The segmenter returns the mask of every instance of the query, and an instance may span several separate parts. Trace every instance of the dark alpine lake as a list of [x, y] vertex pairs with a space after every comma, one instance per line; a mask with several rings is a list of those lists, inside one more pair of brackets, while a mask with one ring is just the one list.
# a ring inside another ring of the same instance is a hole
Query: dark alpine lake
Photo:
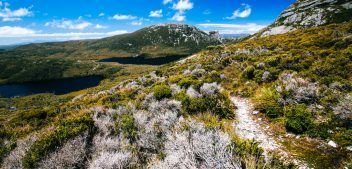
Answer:
[[175, 61], [179, 60], [182, 58], [186, 57], [186, 55], [178, 55], [163, 57], [152, 58], [143, 56], [144, 55], [139, 55], [141, 56], [133, 57], [116, 57], [99, 60], [99, 62], [116, 62], [122, 64], [126, 64], [145, 65], [161, 65], [169, 63]]
[[102, 79], [103, 81], [103, 77], [99, 76], [87, 76], [85, 77], [68, 78], [62, 79], [50, 80], [34, 82], [19, 83], [9, 84], [0, 85], [0, 97], [9, 97], [7, 98], [18, 96], [24, 96], [41, 93], [52, 93], [60, 95], [61, 94], [66, 94], [74, 91], [78, 91], [84, 89], [92, 87], [97, 86]]

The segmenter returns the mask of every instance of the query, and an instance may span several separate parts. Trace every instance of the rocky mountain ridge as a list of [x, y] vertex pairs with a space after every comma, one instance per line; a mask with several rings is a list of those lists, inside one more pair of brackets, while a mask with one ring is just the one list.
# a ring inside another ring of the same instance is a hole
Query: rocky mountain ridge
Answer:
[[352, 2], [348, 0], [299, 0], [286, 9], [286, 10], [282, 12], [278, 18], [274, 23], [258, 33], [259, 36], [266, 36], [286, 33], [300, 28], [304, 28], [329, 24], [334, 23], [339, 23], [352, 20]]
[[94, 48], [98, 49], [107, 48], [111, 50], [123, 50], [134, 53], [149, 53], [155, 49], [159, 49], [162, 50], [162, 48], [173, 49], [177, 49], [185, 53], [190, 54], [197, 52], [205, 48], [210, 45], [221, 44], [220, 40], [208, 34], [193, 26], [188, 25], [184, 24], [157, 24], [144, 28], [132, 33], [128, 34], [115, 36], [95, 41], [94, 41], [89, 44], [90, 48]]

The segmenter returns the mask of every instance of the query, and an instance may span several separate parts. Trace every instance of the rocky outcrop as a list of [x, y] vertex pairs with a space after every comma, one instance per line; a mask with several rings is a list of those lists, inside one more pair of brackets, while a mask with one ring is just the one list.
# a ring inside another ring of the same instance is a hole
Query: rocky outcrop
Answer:
[[259, 36], [267, 36], [286, 33], [300, 28], [324, 25], [326, 24], [337, 23], [352, 20], [352, 2], [349, 0], [299, 0], [287, 8], [278, 18], [273, 24], [258, 33]]

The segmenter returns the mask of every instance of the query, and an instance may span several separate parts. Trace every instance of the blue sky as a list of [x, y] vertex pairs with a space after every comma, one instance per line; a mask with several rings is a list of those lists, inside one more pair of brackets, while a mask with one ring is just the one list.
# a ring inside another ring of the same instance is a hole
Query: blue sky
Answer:
[[278, 15], [295, 0], [189, 0], [0, 0], [0, 45], [33, 42], [70, 40], [100, 38], [134, 31], [150, 25], [164, 23], [185, 23], [194, 25], [205, 31], [217, 30], [224, 34], [232, 34], [253, 33], [273, 22]]

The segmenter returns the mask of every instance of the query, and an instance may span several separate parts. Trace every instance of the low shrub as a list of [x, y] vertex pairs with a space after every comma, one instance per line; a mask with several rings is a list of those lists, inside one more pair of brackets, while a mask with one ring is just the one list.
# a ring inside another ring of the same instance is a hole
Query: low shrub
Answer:
[[187, 107], [190, 103], [190, 98], [185, 91], [182, 91], [178, 93], [174, 96], [176, 100], [181, 101], [182, 105], [185, 107]]
[[253, 100], [255, 108], [260, 111], [265, 113], [268, 117], [273, 118], [275, 118], [283, 115], [282, 108], [281, 108], [277, 101], [279, 98], [279, 94], [273, 88], [269, 88], [263, 87], [257, 91]]
[[165, 98], [170, 98], [172, 95], [172, 91], [169, 86], [165, 85], [157, 85], [159, 86], [155, 86], [153, 89], [154, 96], [157, 100], [161, 100]]
[[339, 102], [333, 109], [335, 115], [346, 123], [347, 126], [352, 126], [352, 94], [349, 94], [347, 95], [341, 99], [340, 100]]
[[62, 146], [67, 140], [73, 137], [78, 135], [83, 132], [93, 128], [94, 123], [91, 117], [87, 114], [86, 114], [76, 118], [73, 117], [61, 120], [58, 127], [54, 131], [50, 131], [42, 136], [42, 138], [35, 142], [30, 148], [27, 153], [24, 157], [22, 163], [24, 168], [28, 169], [31, 168], [35, 168], [38, 162], [39, 162], [48, 154], [53, 151], [58, 147]]
[[181, 88], [185, 88], [186, 89], [190, 87], [191, 85], [195, 84], [195, 79], [192, 77], [184, 77], [186, 78], [182, 78], [178, 83], [178, 84]]
[[183, 106], [186, 112], [192, 114], [202, 113], [206, 112], [213, 113], [213, 114], [225, 119], [230, 119], [234, 118], [233, 108], [230, 101], [229, 101], [227, 97], [222, 94], [219, 94], [215, 95], [198, 98], [193, 98], [189, 99], [188, 104], [184, 105]]
[[221, 80], [220, 73], [215, 71], [212, 72], [204, 78], [203, 77], [203, 82], [207, 83], [218, 82], [218, 83], [222, 81]]
[[255, 70], [254, 66], [249, 66], [243, 71], [242, 76], [243, 77], [246, 79], [250, 79], [250, 80], [254, 78], [255, 76], [255, 72], [254, 74]]
[[136, 126], [134, 121], [135, 121], [133, 116], [128, 114], [124, 114], [117, 118], [116, 127], [118, 132], [122, 132], [124, 136], [128, 138], [129, 140], [133, 141], [137, 138], [136, 137], [138, 130]]
[[352, 146], [352, 129], [342, 129], [344, 130], [335, 133], [333, 137], [334, 137], [334, 141], [335, 139], [339, 145], [342, 146]]
[[303, 104], [297, 104], [299, 105], [294, 105], [288, 106], [285, 113], [286, 113], [287, 121], [285, 126], [287, 130], [296, 134], [302, 134], [308, 130], [313, 126], [313, 122], [311, 113], [309, 111], [308, 113], [307, 107]]
[[258, 83], [259, 83], [263, 82], [262, 78], [264, 73], [264, 70], [254, 70], [253, 75], [254, 73], [254, 75], [253, 79]]

